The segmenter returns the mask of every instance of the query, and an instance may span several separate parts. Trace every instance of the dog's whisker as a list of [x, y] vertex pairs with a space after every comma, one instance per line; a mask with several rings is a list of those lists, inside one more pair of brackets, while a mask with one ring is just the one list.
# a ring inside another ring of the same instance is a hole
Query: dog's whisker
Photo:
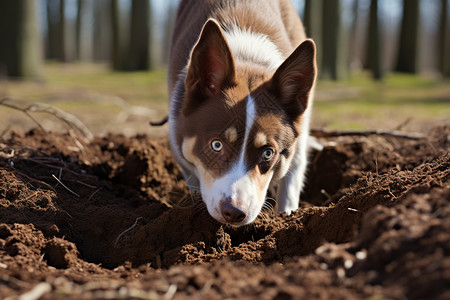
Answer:
[[[183, 209], [195, 208], [197, 206], [203, 204], [203, 202], [199, 196], [199, 194], [190, 192], [189, 195], [176, 202], [172, 201], [169, 198], [169, 204], [176, 208]], [[184, 195], [184, 193], [172, 191], [171, 190], [170, 194], [180, 195]]]
[[275, 214], [274, 207], [278, 202], [274, 198], [270, 197], [266, 197], [264, 204], [263, 202], [262, 211], [265, 212], [270, 212], [271, 214]]
[[[270, 205], [272, 207], [276, 204], [278, 204], [278, 201], [275, 199], [270, 197], [266, 197], [266, 201], [265, 199], [264, 204]], [[273, 201], [273, 205], [272, 203]], [[268, 200], [270, 201], [267, 201]]]
[[188, 176], [189, 177], [185, 179], [186, 183], [189, 189], [193, 188], [194, 189], [200, 190], [200, 187], [199, 186], [191, 185], [193, 184], [189, 184], [186, 182], [190, 182], [189, 181], [193, 176], [192, 174]]
[[195, 191], [200, 191], [200, 187], [199, 186], [189, 185], [187, 183], [188, 188], [191, 190], [191, 189]]
[[196, 213], [201, 212], [207, 212], [207, 208], [205, 204], [202, 202], [196, 202], [194, 206], [194, 210]]

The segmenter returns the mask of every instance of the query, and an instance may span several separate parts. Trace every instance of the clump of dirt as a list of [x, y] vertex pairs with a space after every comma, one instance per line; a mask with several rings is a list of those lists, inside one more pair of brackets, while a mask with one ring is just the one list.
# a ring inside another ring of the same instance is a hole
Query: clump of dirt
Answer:
[[312, 153], [307, 187], [302, 197], [302, 207], [290, 215], [265, 212], [251, 225], [241, 228], [224, 227], [209, 216], [199, 196], [190, 194], [172, 157], [166, 139], [154, 139], [144, 136], [126, 137], [117, 134], [87, 141], [72, 134], [45, 133], [37, 129], [24, 133], [12, 132], [0, 142], [0, 265], [1, 273], [0, 298], [17, 295], [30, 290], [39, 290], [46, 299], [62, 296], [70, 298], [154, 298], [162, 296], [175, 299], [187, 297], [224, 298], [253, 297], [262, 299], [315, 298], [356, 299], [378, 295], [389, 298], [448, 298], [450, 294], [450, 220], [448, 179], [450, 171], [449, 146], [450, 127], [442, 126], [427, 132], [427, 139], [417, 140], [376, 136], [320, 139], [325, 149]]
[[398, 171], [410, 170], [437, 157], [448, 153], [448, 126], [434, 127], [425, 134], [430, 138], [425, 141], [419, 141], [386, 136], [351, 137], [345, 136], [326, 140], [322, 140], [324, 147], [323, 151], [311, 153], [311, 163], [308, 177], [309, 181], [302, 196], [307, 202], [317, 205], [327, 205], [333, 201], [337, 201], [348, 190], [342, 188], [349, 187], [353, 184], [367, 172], [382, 174], [394, 169]]

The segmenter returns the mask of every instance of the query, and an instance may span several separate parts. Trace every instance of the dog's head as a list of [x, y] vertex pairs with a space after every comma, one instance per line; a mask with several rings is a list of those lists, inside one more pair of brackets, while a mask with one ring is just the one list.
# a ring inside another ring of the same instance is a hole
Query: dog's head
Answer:
[[213, 20], [209, 20], [205, 25], [198, 41], [191, 53], [185, 81], [185, 98], [181, 114], [184, 137], [180, 144], [183, 156], [191, 165], [199, 179], [201, 195], [211, 216], [221, 222], [237, 226], [248, 224], [254, 221], [262, 209], [269, 184], [273, 178], [280, 178], [286, 175], [296, 149], [297, 140], [301, 132], [302, 116], [308, 105], [309, 94], [314, 84], [316, 74], [315, 57], [315, 44], [310, 40], [306, 40], [275, 70], [270, 70], [254, 64], [248, 64], [233, 56], [219, 24]]

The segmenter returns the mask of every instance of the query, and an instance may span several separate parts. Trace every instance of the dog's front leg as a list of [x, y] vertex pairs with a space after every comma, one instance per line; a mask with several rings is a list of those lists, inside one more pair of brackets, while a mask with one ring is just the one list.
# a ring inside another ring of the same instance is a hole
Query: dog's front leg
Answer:
[[298, 208], [300, 199], [300, 194], [303, 188], [305, 174], [307, 166], [307, 144], [301, 140], [299, 140], [297, 145], [297, 149], [292, 161], [291, 165], [286, 175], [280, 180], [277, 193], [278, 209], [279, 212], [283, 212], [290, 213]]
[[323, 150], [323, 145], [314, 137], [308, 136], [308, 138], [299, 141], [297, 147], [297, 151], [294, 157], [290, 168], [286, 176], [281, 179], [279, 183], [277, 196], [278, 204], [278, 212], [285, 212], [289, 213], [298, 208], [300, 199], [300, 195], [303, 189], [305, 182], [306, 172], [308, 164], [308, 150], [314, 150], [319, 152]]

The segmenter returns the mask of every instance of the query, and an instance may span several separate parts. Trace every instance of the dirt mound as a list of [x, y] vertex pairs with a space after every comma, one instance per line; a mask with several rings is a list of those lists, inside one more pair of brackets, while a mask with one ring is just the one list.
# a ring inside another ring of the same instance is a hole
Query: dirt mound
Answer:
[[450, 194], [448, 180], [450, 171], [449, 146], [450, 128], [444, 126], [430, 130], [427, 140], [416, 140], [376, 136], [323, 139], [324, 150], [312, 153], [309, 178], [300, 209], [289, 215], [265, 212], [251, 225], [237, 229], [221, 225], [210, 217], [199, 197], [190, 194], [170, 153], [167, 140], [137, 136], [132, 138], [116, 135], [86, 141], [71, 134], [53, 134], [35, 130], [25, 133], [12, 132], [0, 142], [0, 266], [1, 272], [0, 298], [17, 295], [31, 290], [49, 299], [62, 296], [74, 299], [85, 298], [129, 298], [144, 299], [162, 297], [179, 299], [187, 296], [196, 298], [253, 297], [260, 299], [319, 298], [356, 299], [378, 295], [390, 298], [450, 298], [450, 274]]

